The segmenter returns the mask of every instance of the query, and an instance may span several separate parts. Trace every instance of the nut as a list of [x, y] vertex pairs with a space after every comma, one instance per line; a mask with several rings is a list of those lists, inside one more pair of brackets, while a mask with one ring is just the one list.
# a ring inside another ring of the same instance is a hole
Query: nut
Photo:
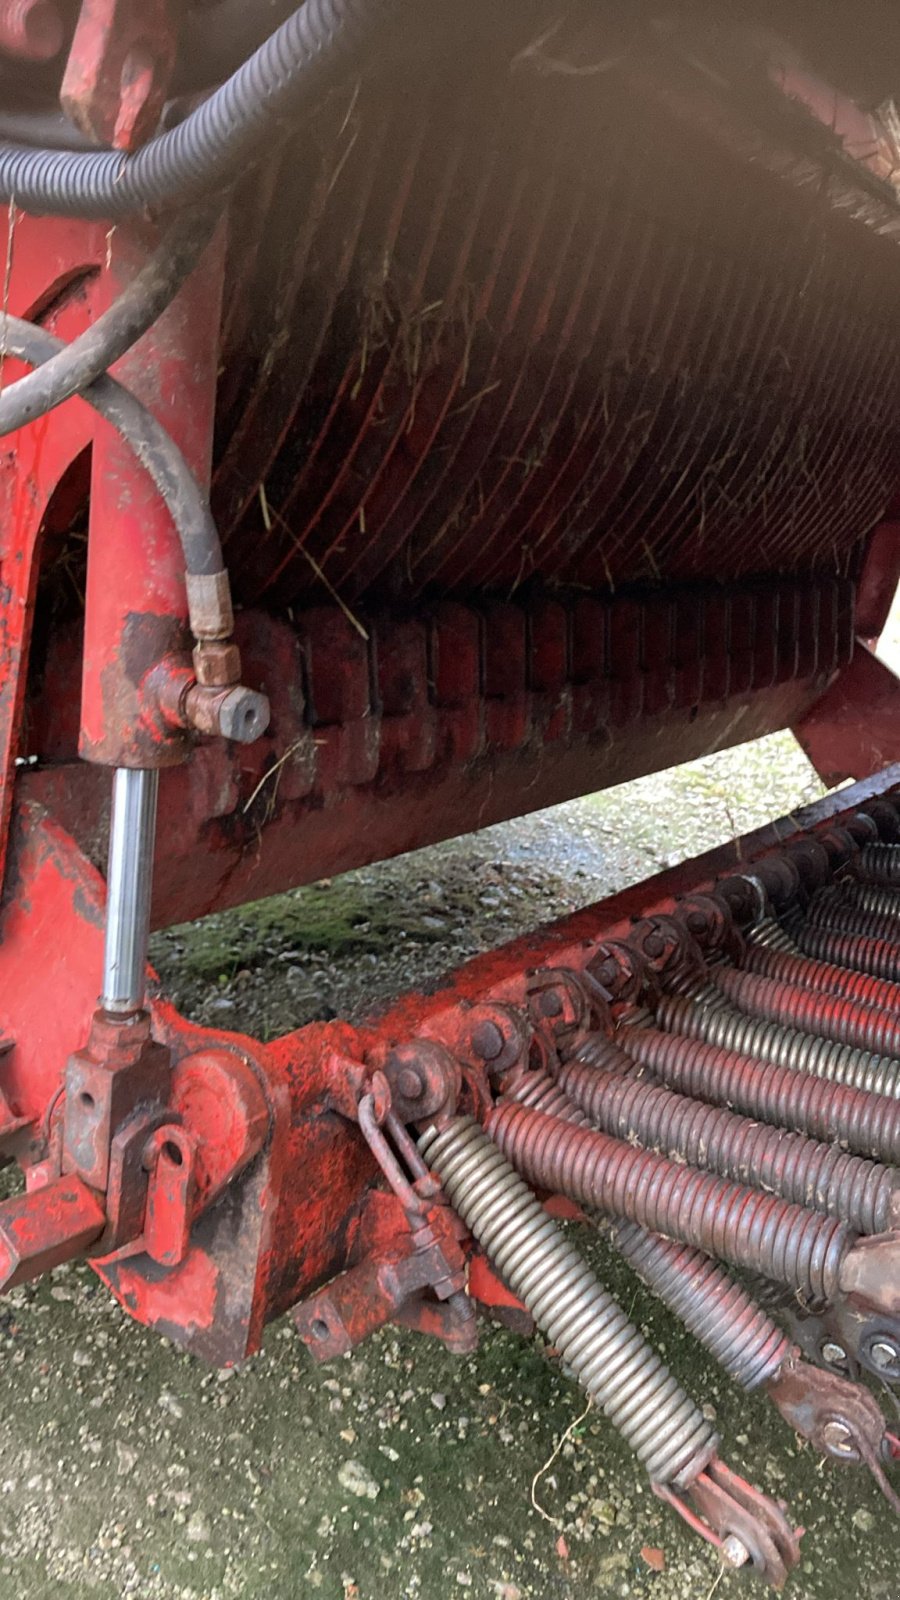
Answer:
[[189, 725], [202, 734], [217, 735], [243, 743], [251, 743], [265, 731], [269, 720], [269, 705], [266, 697], [241, 685], [228, 689], [195, 684], [188, 691], [184, 701], [185, 714]]
[[728, 1534], [722, 1543], [720, 1553], [723, 1560], [729, 1567], [738, 1568], [745, 1566], [750, 1560], [750, 1552], [741, 1540], [735, 1534]]
[[269, 703], [265, 696], [239, 685], [229, 692], [222, 701], [219, 710], [219, 733], [225, 738], [248, 744], [253, 742], [263, 734], [268, 726], [270, 713]]
[[232, 641], [200, 642], [193, 651], [193, 663], [198, 685], [217, 687], [228, 687], [239, 685], [241, 673], [240, 651]]
[[400, 1071], [397, 1078], [397, 1088], [404, 1099], [411, 1101], [421, 1099], [424, 1094], [426, 1085], [421, 1075], [413, 1067], [403, 1067]]
[[851, 1430], [846, 1423], [837, 1419], [832, 1419], [825, 1424], [822, 1430], [822, 1442], [829, 1451], [835, 1454], [844, 1456], [855, 1454]]
[[847, 1355], [845, 1349], [834, 1341], [826, 1340], [821, 1347], [821, 1357], [829, 1366], [838, 1366], [846, 1363]]
[[872, 1363], [879, 1371], [886, 1372], [900, 1364], [900, 1348], [891, 1340], [881, 1338], [872, 1342], [869, 1349], [869, 1356]]
[[496, 1060], [503, 1050], [505, 1041], [502, 1031], [496, 1023], [489, 1019], [485, 1019], [477, 1024], [471, 1035], [471, 1047], [476, 1056], [486, 1062]]

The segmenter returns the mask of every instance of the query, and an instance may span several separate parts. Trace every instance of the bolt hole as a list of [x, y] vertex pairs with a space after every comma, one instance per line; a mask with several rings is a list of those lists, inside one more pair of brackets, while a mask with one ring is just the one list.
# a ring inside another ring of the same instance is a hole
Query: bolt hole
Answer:
[[79, 1097], [80, 1105], [87, 1111], [94, 1111], [96, 1102], [92, 1094], [87, 1091], [82, 1091]]
[[184, 1158], [180, 1148], [173, 1140], [167, 1140], [163, 1143], [161, 1152], [164, 1158], [170, 1162], [173, 1166], [178, 1167], [182, 1166]]
[[323, 1318], [314, 1318], [310, 1325], [310, 1330], [313, 1336], [319, 1341], [323, 1341], [329, 1337], [330, 1331], [328, 1324]]

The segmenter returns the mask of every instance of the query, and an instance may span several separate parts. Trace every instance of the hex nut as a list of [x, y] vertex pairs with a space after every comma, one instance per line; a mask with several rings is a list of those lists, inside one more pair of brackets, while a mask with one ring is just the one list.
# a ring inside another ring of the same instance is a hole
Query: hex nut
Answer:
[[241, 668], [240, 652], [237, 645], [230, 641], [200, 642], [193, 650], [193, 663], [197, 682], [203, 686], [216, 687], [228, 687], [240, 684]]
[[270, 714], [269, 702], [265, 696], [239, 685], [223, 697], [219, 708], [218, 719], [219, 734], [224, 738], [247, 744], [253, 742], [263, 734], [268, 726]]

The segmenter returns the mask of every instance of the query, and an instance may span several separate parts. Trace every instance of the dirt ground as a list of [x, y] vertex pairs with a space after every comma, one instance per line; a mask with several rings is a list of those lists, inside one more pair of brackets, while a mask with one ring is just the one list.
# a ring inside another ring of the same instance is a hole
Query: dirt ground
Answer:
[[[270, 1328], [263, 1351], [239, 1374], [209, 1372], [128, 1320], [84, 1267], [10, 1294], [0, 1311], [0, 1600], [233, 1600], [453, 1600], [582, 1600], [591, 1594], [667, 1600], [725, 1600], [742, 1586], [653, 1497], [623, 1445], [596, 1413], [584, 1417], [538, 1483], [534, 1508], [531, 1483], [583, 1408], [580, 1391], [543, 1355], [541, 1346], [488, 1327], [477, 1355], [455, 1360], [416, 1336], [385, 1333], [331, 1367], [314, 1368], [287, 1323]], [[359, 1014], [403, 985], [430, 981], [458, 960], [814, 798], [820, 786], [789, 736], [780, 737], [241, 911], [157, 937], [153, 956], [162, 977], [190, 1016], [269, 1035], [316, 1017]], [[799, 1444], [770, 1407], [735, 1390], [597, 1241], [585, 1241], [604, 1277], [701, 1403], [715, 1410], [728, 1460], [773, 1495], [785, 1495], [805, 1532], [803, 1565], [789, 1587], [796, 1600], [900, 1600], [897, 1527], [866, 1475], [825, 1465]]]

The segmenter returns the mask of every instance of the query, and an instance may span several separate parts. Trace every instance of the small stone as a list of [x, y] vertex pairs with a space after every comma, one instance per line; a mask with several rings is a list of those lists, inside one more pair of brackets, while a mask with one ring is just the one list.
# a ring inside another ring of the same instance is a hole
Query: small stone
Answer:
[[117, 1439], [115, 1445], [117, 1464], [117, 1475], [126, 1476], [132, 1472], [137, 1463], [138, 1455], [137, 1450]]
[[158, 1401], [159, 1408], [167, 1412], [176, 1419], [181, 1419], [184, 1414], [184, 1409], [180, 1401], [170, 1391], [162, 1391], [159, 1396]]
[[93, 1363], [93, 1358], [89, 1353], [80, 1349], [76, 1349], [73, 1353], [73, 1362], [75, 1366], [83, 1368], [90, 1367]]
[[437, 1392], [433, 1392], [430, 1396], [431, 1404], [441, 1412], [445, 1409], [447, 1402], [446, 1397], [443, 1393]]
[[212, 1536], [209, 1524], [200, 1512], [195, 1512], [188, 1521], [185, 1530], [185, 1536], [191, 1542], [207, 1544], [211, 1542]]
[[458, 1571], [456, 1575], [456, 1580], [458, 1584], [464, 1587], [471, 1587], [473, 1581], [471, 1575], [465, 1571]]
[[859, 1508], [854, 1513], [851, 1519], [856, 1528], [865, 1533], [871, 1533], [874, 1529], [876, 1525], [876, 1519], [870, 1511], [864, 1508]]
[[360, 1499], [376, 1499], [380, 1492], [380, 1485], [359, 1461], [350, 1458], [340, 1466], [337, 1475], [339, 1485]]

